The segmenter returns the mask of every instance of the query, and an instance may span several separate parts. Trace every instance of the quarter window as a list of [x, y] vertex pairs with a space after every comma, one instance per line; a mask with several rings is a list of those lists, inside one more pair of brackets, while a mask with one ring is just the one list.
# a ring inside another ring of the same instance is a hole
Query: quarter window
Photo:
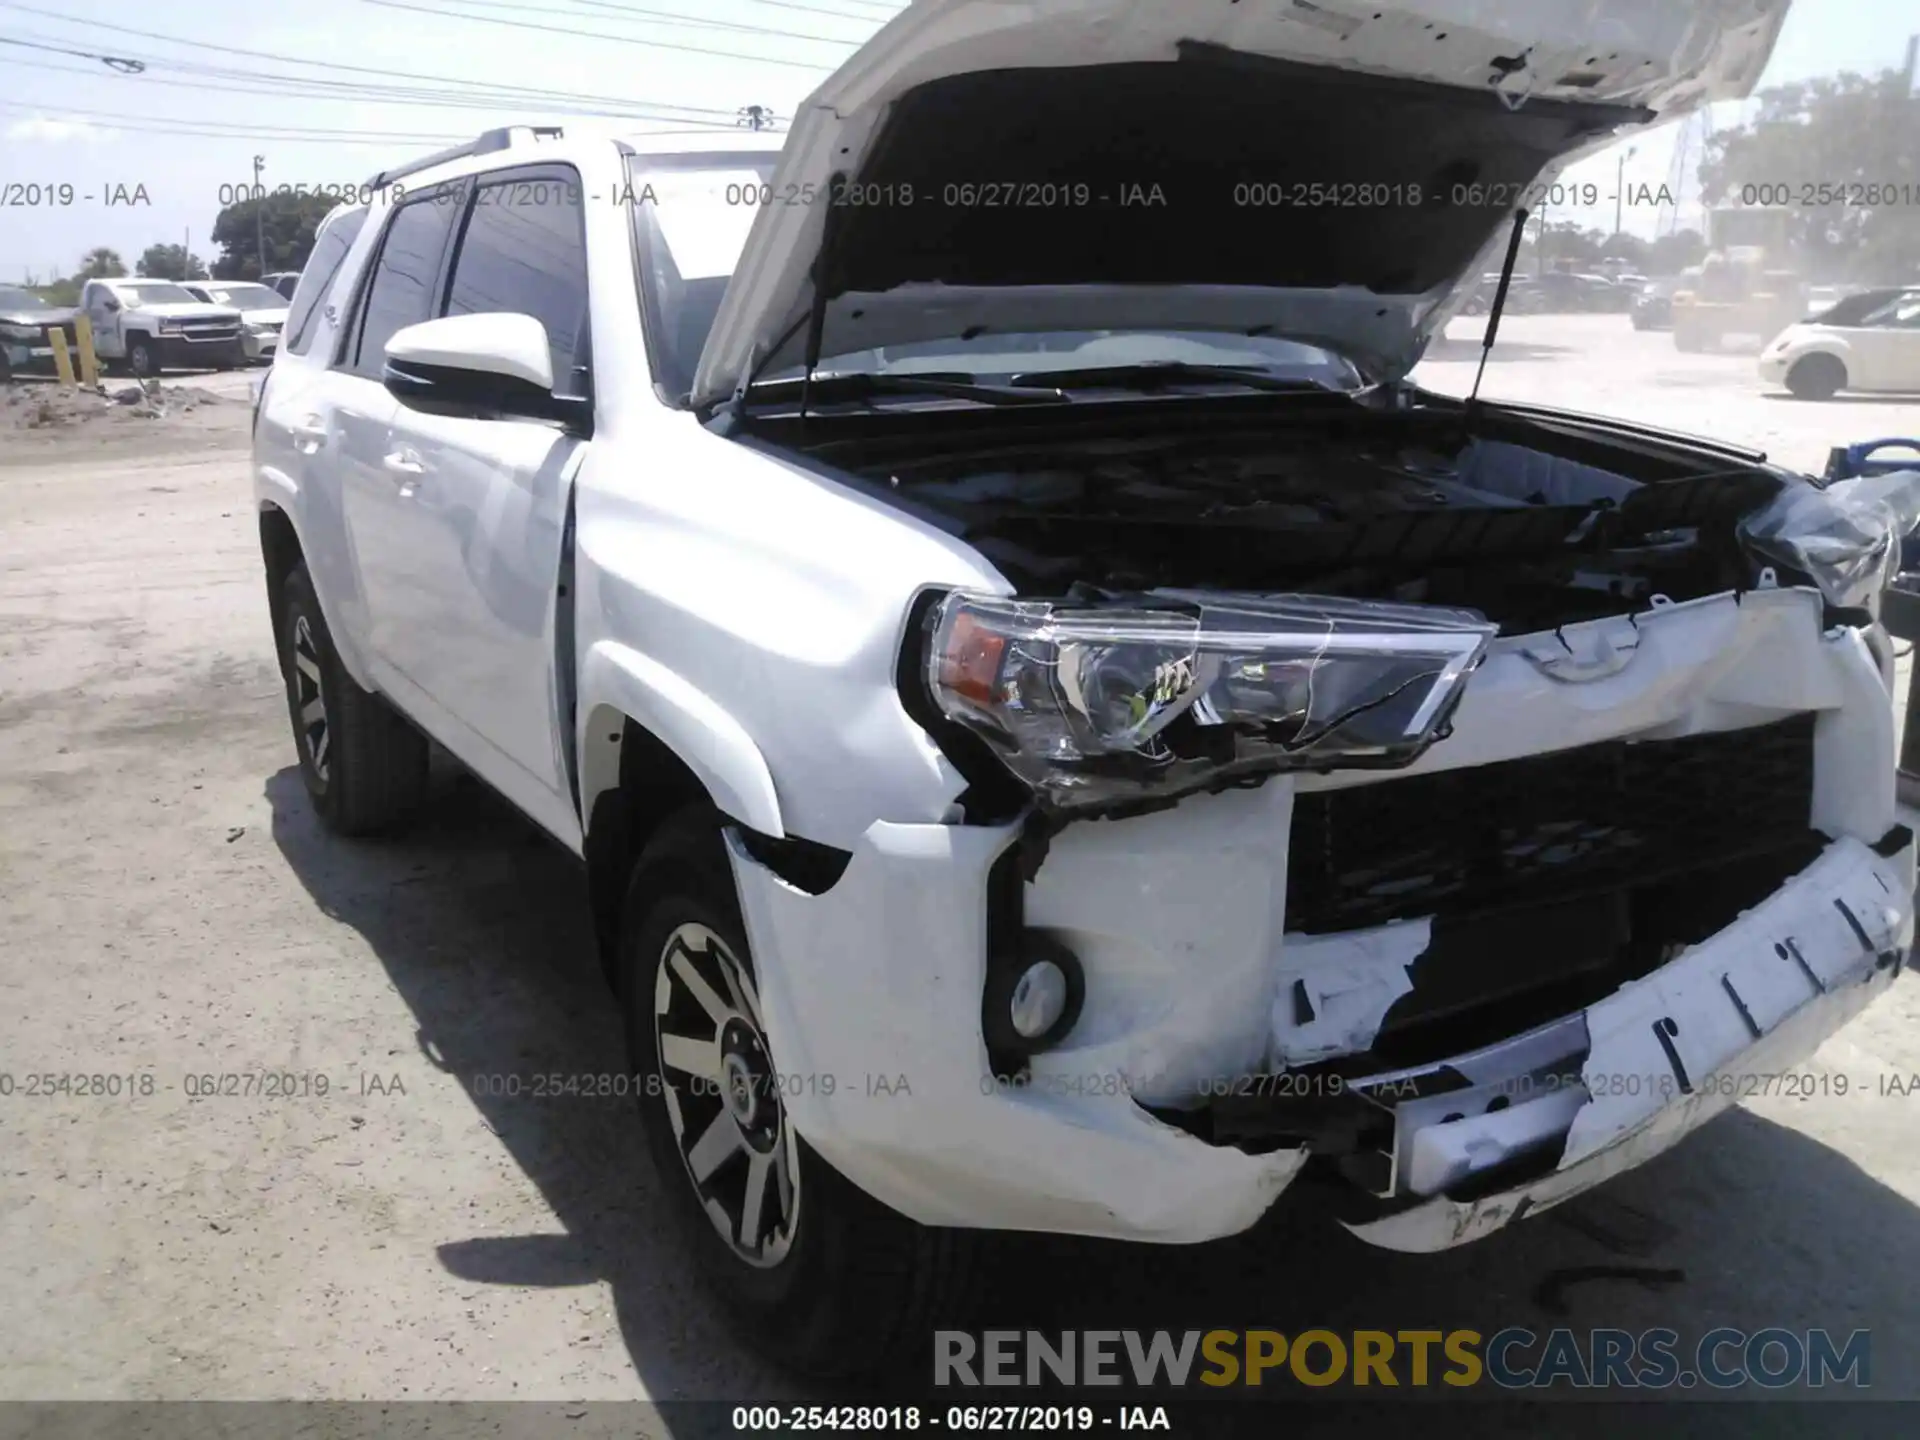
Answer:
[[288, 349], [297, 354], [306, 354], [312, 342], [312, 317], [320, 310], [320, 302], [331, 290], [348, 252], [364, 225], [368, 211], [363, 207], [341, 214], [322, 229], [292, 296], [288, 318], [284, 327]]

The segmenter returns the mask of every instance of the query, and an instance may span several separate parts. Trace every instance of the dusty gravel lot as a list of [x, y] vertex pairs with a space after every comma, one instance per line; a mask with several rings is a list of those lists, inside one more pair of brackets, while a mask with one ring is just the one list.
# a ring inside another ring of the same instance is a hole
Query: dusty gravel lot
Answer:
[[[485, 1076], [617, 1072], [621, 1047], [590, 953], [581, 882], [567, 858], [471, 782], [447, 773], [430, 820], [403, 842], [341, 844], [320, 834], [295, 772], [266, 618], [246, 469], [246, 375], [188, 379], [235, 395], [183, 418], [41, 434], [0, 433], [0, 1068], [15, 1085], [0, 1111], [0, 1398], [833, 1399], [767, 1370], [711, 1314], [660, 1210], [623, 1101], [489, 1098]], [[1873, 1330], [1874, 1394], [1920, 1398], [1920, 1098], [1875, 1094], [1882, 1075], [1920, 1076], [1920, 980], [1910, 970], [1892, 995], [1822, 1050], [1815, 1065], [1852, 1083], [1847, 1098], [1756, 1101], [1610, 1189], [1469, 1249], [1423, 1260], [1388, 1256], [1315, 1225], [1290, 1198], [1256, 1234], [1199, 1251], [1135, 1250], [1065, 1241], [1012, 1242], [990, 1283], [986, 1323], [1058, 1328], [1671, 1326], [1691, 1338], [1716, 1325]], [[1802, 404], [1761, 394], [1747, 358], [1684, 356], [1618, 317], [1509, 320], [1486, 393], [1558, 402], [1751, 441], [1796, 464], [1818, 467], [1831, 443], [1920, 431], [1920, 402]], [[1679, 1269], [1677, 1285], [1621, 1277], [1571, 1286], [1557, 1315], [1540, 1287], [1596, 1264]], [[1478, 353], [1472, 326], [1459, 326], [1421, 378], [1463, 391]], [[133, 1095], [24, 1097], [26, 1076], [117, 1075]], [[281, 1074], [291, 1094], [189, 1098], [195, 1076]], [[1807, 1414], [1777, 1410], [1730, 1427], [1823, 1433]]]

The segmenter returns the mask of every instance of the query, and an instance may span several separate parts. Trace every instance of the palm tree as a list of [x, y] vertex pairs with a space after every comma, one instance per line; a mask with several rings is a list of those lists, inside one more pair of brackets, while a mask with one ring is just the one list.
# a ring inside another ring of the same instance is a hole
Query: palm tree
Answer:
[[124, 277], [128, 270], [118, 252], [109, 247], [101, 246], [90, 250], [83, 256], [77, 277], [87, 279]]

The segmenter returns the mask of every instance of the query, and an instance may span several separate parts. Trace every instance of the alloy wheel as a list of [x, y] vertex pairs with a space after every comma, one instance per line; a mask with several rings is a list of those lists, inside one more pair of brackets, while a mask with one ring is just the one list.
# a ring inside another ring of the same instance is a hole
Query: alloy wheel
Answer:
[[303, 614], [296, 616], [293, 629], [294, 694], [300, 740], [317, 778], [324, 784], [328, 777], [330, 745], [330, 732], [321, 675], [320, 660], [308, 618]]
[[658, 1080], [678, 1152], [697, 1199], [722, 1239], [744, 1263], [770, 1269], [786, 1258], [796, 1234], [800, 1210], [798, 1155], [780, 1096], [752, 977], [722, 939], [708, 927], [688, 922], [667, 936], [656, 973], [655, 1030]]

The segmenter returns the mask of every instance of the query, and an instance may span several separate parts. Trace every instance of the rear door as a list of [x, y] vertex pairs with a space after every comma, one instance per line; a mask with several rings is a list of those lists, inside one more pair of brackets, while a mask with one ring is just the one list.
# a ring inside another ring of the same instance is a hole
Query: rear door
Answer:
[[[395, 633], [396, 660], [425, 691], [546, 795], [562, 801], [567, 794], [554, 680], [554, 608], [567, 502], [587, 442], [553, 422], [432, 415], [401, 406], [393, 417], [388, 451], [410, 470], [387, 520], [392, 535], [406, 536], [407, 605], [404, 634]], [[545, 165], [490, 172], [477, 177], [457, 234], [441, 314], [515, 313], [533, 316], [547, 331], [556, 392], [591, 399], [592, 370], [581, 179], [569, 166]]]
[[333, 393], [346, 383], [330, 367], [353, 295], [353, 276], [365, 266], [357, 257], [370, 212], [365, 205], [336, 211], [324, 221], [316, 237], [305, 280], [290, 311], [276, 360], [258, 391], [252, 450], [258, 477], [278, 503], [299, 513], [307, 559], [337, 646], [356, 668], [364, 653], [366, 614], [344, 529], [341, 494], [329, 446], [336, 434], [331, 418]]
[[[382, 384], [385, 343], [395, 331], [430, 318], [437, 307], [446, 253], [464, 184], [449, 189], [436, 187], [394, 208], [360, 286], [324, 384], [325, 402], [321, 408], [330, 470], [338, 485], [358, 592], [365, 608], [366, 639], [371, 659], [417, 686], [432, 645], [436, 616], [419, 581], [423, 551], [431, 544], [430, 497], [419, 495], [419, 476], [388, 443], [398, 403]], [[393, 689], [390, 676], [381, 674], [382, 689]], [[411, 711], [405, 691], [395, 696]]]

